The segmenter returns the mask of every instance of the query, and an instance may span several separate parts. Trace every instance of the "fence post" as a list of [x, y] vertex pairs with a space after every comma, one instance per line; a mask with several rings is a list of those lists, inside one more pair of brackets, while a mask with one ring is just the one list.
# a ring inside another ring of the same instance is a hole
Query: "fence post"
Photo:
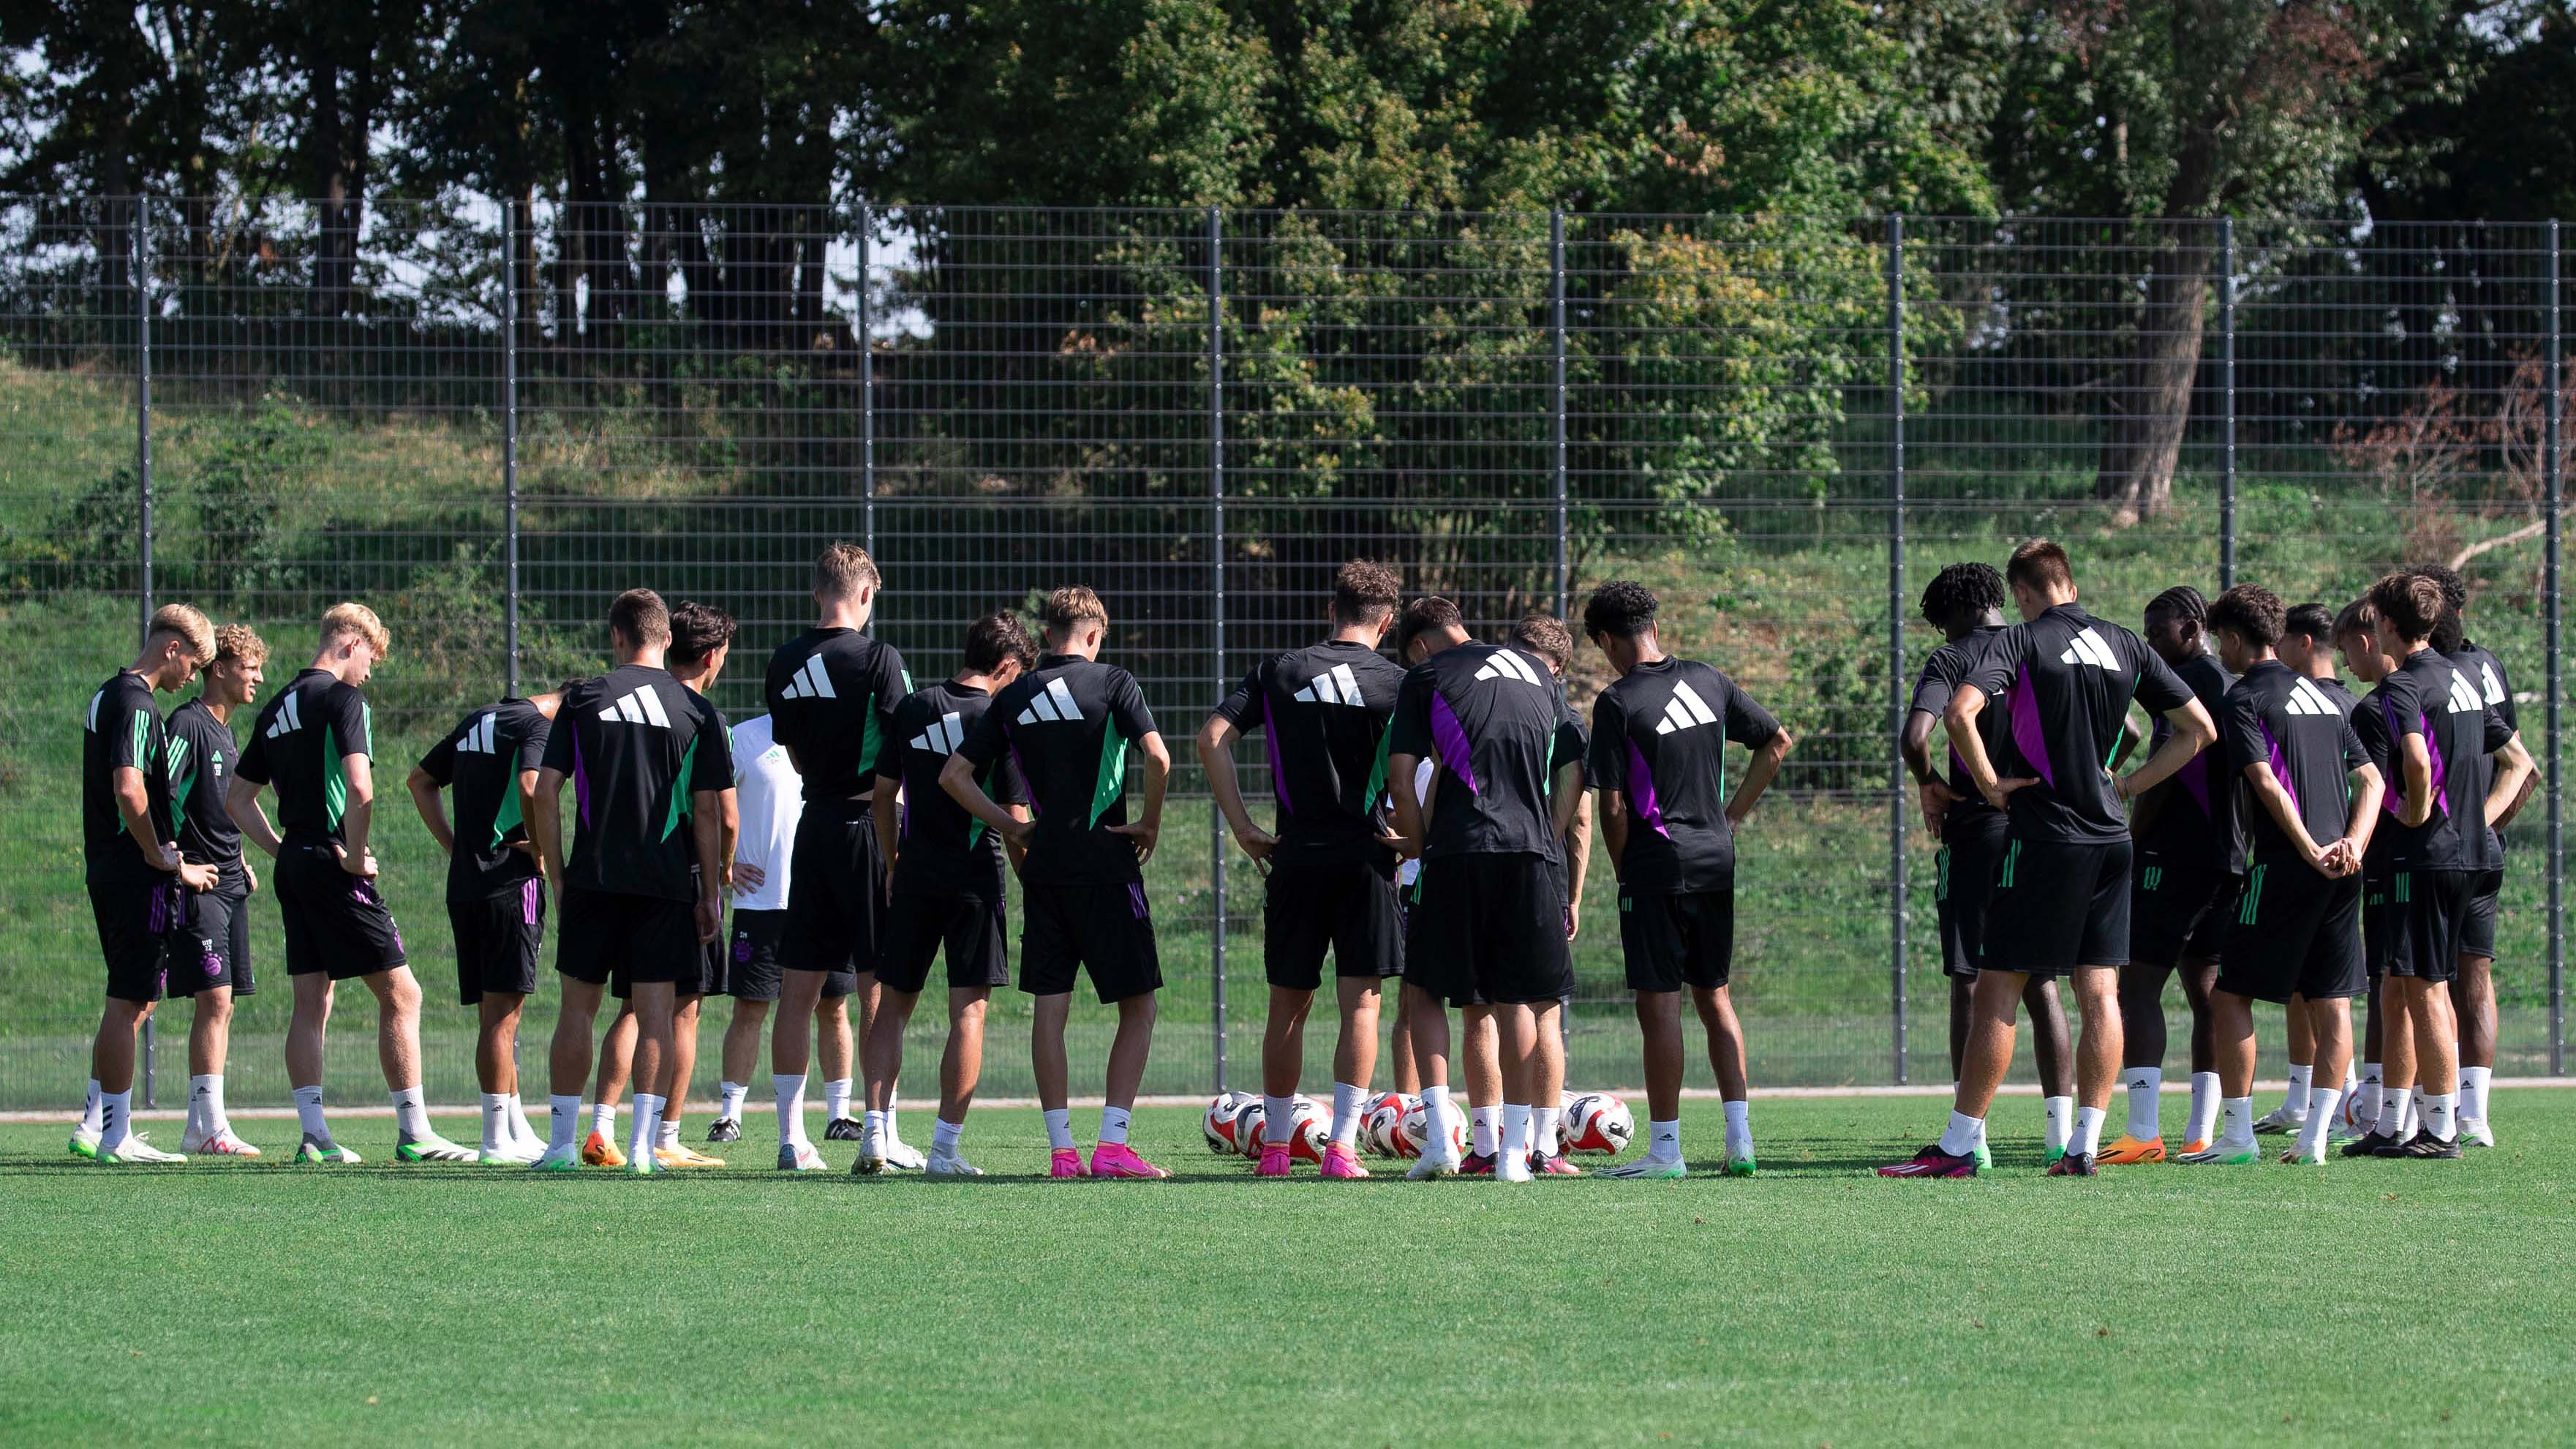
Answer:
[[2237, 540], [2236, 492], [2237, 472], [2236, 305], [2237, 298], [2235, 242], [2232, 216], [2220, 218], [2220, 261], [2222, 280], [2220, 313], [2222, 350], [2220, 387], [2222, 407], [2221, 514], [2219, 580], [2222, 591], [2235, 585]]
[[[153, 569], [155, 545], [152, 473], [150, 307], [149, 276], [148, 199], [139, 194], [131, 200], [132, 268], [137, 328], [137, 480], [140, 611], [138, 638], [147, 630], [155, 607]], [[149, 1017], [143, 1023], [140, 1048], [143, 1104], [147, 1109], [157, 1105], [156, 1024]]]
[[855, 339], [859, 348], [858, 377], [860, 400], [860, 477], [862, 496], [862, 545], [874, 558], [876, 550], [875, 522], [874, 439], [871, 317], [869, 283], [872, 260], [870, 225], [871, 209], [864, 192], [857, 197], [857, 222], [858, 286]]
[[[1886, 253], [1888, 380], [1890, 395], [1890, 454], [1888, 564], [1888, 683], [1890, 711], [1888, 738], [1892, 742], [1902, 728], [1905, 704], [1904, 519], [1905, 374], [1903, 304], [1903, 226], [1901, 213], [1887, 217]], [[1892, 1049], [1894, 1084], [1908, 1083], [1908, 903], [1906, 859], [1907, 827], [1903, 760], [1891, 747], [1888, 799], [1889, 809]]]
[[[1208, 410], [1211, 524], [1213, 682], [1220, 694], [1226, 687], [1225, 511], [1222, 305], [1223, 287], [1221, 211], [1212, 205], [1206, 211], [1207, 356], [1209, 379]], [[1226, 946], [1227, 910], [1225, 822], [1210, 800], [1211, 918], [1211, 997], [1213, 1024], [1213, 1091], [1227, 1091], [1227, 1025]]]
[[1551, 210], [1550, 256], [1551, 276], [1550, 324], [1552, 339], [1551, 430], [1551, 462], [1554, 510], [1555, 611], [1561, 619], [1570, 613], [1570, 568], [1568, 498], [1566, 386], [1567, 368], [1565, 217], [1561, 208]]
[[516, 301], [517, 261], [521, 221], [516, 197], [503, 198], [502, 251], [502, 464], [504, 491], [505, 637], [507, 694], [517, 696], [521, 688], [521, 531], [517, 449], [519, 425], [518, 320]]
[[2561, 290], [2562, 259], [2560, 225], [2554, 219], [2547, 224], [2548, 350], [2544, 465], [2546, 522], [2544, 559], [2546, 624], [2548, 841], [2547, 943], [2549, 991], [2550, 1070], [2553, 1075], [2565, 1074], [2563, 831], [2560, 761], [2563, 685], [2561, 555], [2562, 536], [2564, 393]]

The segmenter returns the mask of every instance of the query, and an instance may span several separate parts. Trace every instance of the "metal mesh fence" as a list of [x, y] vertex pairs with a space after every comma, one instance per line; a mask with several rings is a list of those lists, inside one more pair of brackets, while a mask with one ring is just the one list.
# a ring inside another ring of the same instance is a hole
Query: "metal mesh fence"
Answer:
[[[1169, 983], [1149, 1090], [1247, 1081], [1261, 1026], [1260, 879], [1224, 841], [1185, 741], [1247, 666], [1315, 636], [1331, 567], [1356, 554], [1383, 558], [1494, 637], [1526, 610], [1567, 613], [1602, 580], [1634, 576], [1664, 598], [1667, 645], [1730, 671], [1799, 738], [1744, 842], [1735, 981], [1759, 1084], [1946, 1080], [1946, 994], [1932, 922], [1932, 856], [1891, 749], [1902, 692], [1937, 639], [1914, 608], [1933, 571], [2042, 532], [2070, 543], [2088, 606], [2124, 623], [2165, 586], [2250, 581], [2338, 605], [2396, 561], [2456, 558], [2474, 586], [2469, 632], [2505, 660], [2551, 792], [2513, 827], [2499, 954], [2503, 1072], [2559, 1070], [2556, 501], [2565, 463], [2559, 231], [2553, 226], [891, 208], [562, 207], [452, 196], [338, 211], [290, 201], [0, 199], [0, 506], [21, 679], [0, 703], [0, 809], [13, 929], [0, 954], [0, 1109], [76, 1101], [96, 1012], [96, 948], [79, 881], [77, 707], [130, 652], [144, 602], [188, 599], [271, 640], [273, 680], [301, 665], [320, 609], [345, 596], [372, 603], [396, 638], [375, 683], [384, 883], [427, 988], [430, 1089], [441, 1101], [471, 1098], [471, 1014], [454, 1007], [438, 856], [391, 786], [466, 707], [598, 667], [607, 599], [635, 583], [729, 608], [743, 628], [715, 701], [737, 721], [759, 712], [759, 660], [807, 621], [810, 560], [830, 538], [866, 540], [887, 577], [876, 627], [924, 677], [951, 671], [966, 621], [1065, 581], [1091, 583], [1114, 615], [1106, 655], [1138, 674], [1181, 769], [1149, 875]], [[1572, 1076], [1589, 1085], [1636, 1081], [1608, 863], [1596, 859], [1581, 914]], [[284, 984], [275, 911], [254, 904], [261, 991], [241, 1004], [231, 1076], [236, 1102], [283, 1101]], [[370, 1006], [350, 1001], [331, 1053], [342, 1094], [371, 1091]], [[1023, 1001], [1003, 994], [987, 1089], [1027, 1091]], [[1610, 676], [1587, 647], [1568, 671], [1578, 709]], [[156, 1057], [183, 1072], [185, 1005], [170, 1006]], [[922, 1013], [911, 1075], [926, 1082], [940, 1026]], [[1078, 1006], [1076, 1031], [1105, 1042], [1108, 1013]], [[550, 990], [532, 1000], [526, 1042], [549, 1029]]]

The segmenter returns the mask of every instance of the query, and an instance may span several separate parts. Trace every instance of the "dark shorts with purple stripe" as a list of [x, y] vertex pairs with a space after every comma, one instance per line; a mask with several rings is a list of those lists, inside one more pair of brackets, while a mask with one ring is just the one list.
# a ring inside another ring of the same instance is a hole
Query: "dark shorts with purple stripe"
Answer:
[[1078, 971], [1087, 970], [1099, 1000], [1108, 1004], [1156, 990], [1163, 984], [1152, 918], [1141, 883], [1059, 886], [1036, 885], [1024, 887], [1021, 990], [1037, 997], [1072, 992]]
[[172, 997], [193, 996], [202, 991], [226, 987], [237, 997], [247, 997], [256, 991], [250, 951], [249, 882], [238, 861], [224, 866], [222, 878], [215, 890], [202, 892], [181, 889], [183, 906], [167, 948], [166, 990]]
[[402, 968], [407, 962], [400, 932], [374, 881], [350, 874], [341, 868], [339, 851], [328, 846], [290, 843], [280, 850], [274, 869], [274, 885], [284, 927], [286, 964], [289, 975], [324, 973], [335, 982]]
[[153, 879], [128, 882], [91, 882], [88, 887], [107, 972], [106, 995], [112, 999], [147, 1003], [160, 1000], [164, 989], [165, 949], [181, 891], [174, 876], [155, 872]]
[[529, 994], [536, 991], [547, 896], [542, 882], [532, 877], [510, 891], [479, 900], [451, 901], [448, 908], [458, 961], [459, 1001], [467, 1006], [477, 1004], [487, 992]]

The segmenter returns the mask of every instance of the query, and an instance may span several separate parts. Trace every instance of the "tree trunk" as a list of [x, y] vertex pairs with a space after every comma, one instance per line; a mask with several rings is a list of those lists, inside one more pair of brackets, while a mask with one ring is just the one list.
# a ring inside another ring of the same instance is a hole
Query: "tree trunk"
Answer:
[[2112, 505], [2113, 526], [2126, 527], [2170, 509], [2172, 481], [2190, 414], [2193, 384], [2201, 356], [2211, 250], [2202, 227], [2194, 227], [2187, 238], [2159, 248], [2151, 267], [2146, 308], [2132, 353], [2122, 372], [2124, 384], [2116, 395], [2096, 485], [2096, 496]]

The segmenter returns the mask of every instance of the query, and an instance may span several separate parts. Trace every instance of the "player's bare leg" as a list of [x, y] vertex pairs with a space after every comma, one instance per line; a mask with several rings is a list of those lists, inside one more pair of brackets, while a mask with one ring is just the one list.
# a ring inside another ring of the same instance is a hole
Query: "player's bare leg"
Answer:
[[2447, 984], [2406, 977], [2398, 978], [2414, 1039], [2415, 1073], [2422, 1095], [2422, 1124], [2417, 1136], [2380, 1154], [2425, 1158], [2455, 1158], [2461, 1155], [2457, 1137], [2458, 1069], [2458, 1029]]
[[2294, 993], [2284, 1009], [2284, 1037], [2288, 1063], [2288, 1083], [2283, 1102], [2255, 1123], [2255, 1131], [2261, 1135], [2277, 1135], [2297, 1132], [2305, 1122], [2313, 1070], [2312, 1016], [2305, 997]]
[[2186, 1153], [2208, 1147], [2217, 1124], [2221, 1095], [2213, 1013], [2213, 998], [2218, 970], [2217, 963], [2187, 956], [2175, 968], [2191, 1017], [2190, 1050], [2191, 1068], [2189, 1108], [2184, 1147]]
[[517, 1103], [519, 1088], [515, 1057], [516, 1043], [525, 997], [518, 992], [486, 991], [477, 1003], [476, 1071], [482, 1098], [482, 1142], [478, 1159], [486, 1163], [521, 1166], [532, 1165], [543, 1154], [543, 1146], [523, 1134]]
[[617, 1014], [601, 1040], [596, 1081], [593, 1089], [590, 1129], [583, 1141], [583, 1162], [590, 1166], [619, 1167], [627, 1165], [627, 1158], [618, 1145], [614, 1119], [617, 1107], [630, 1082], [639, 1026], [630, 1001], [621, 1003]]
[[2069, 1023], [2057, 982], [2053, 979], [2033, 979], [2023, 990], [2022, 1001], [2032, 1023], [2035, 1064], [2043, 1090], [2044, 1161], [2052, 1165], [2062, 1158], [2073, 1133], [2076, 1107], [2074, 1050]]
[[1051, 1154], [1050, 1175], [1057, 1178], [1086, 1177], [1090, 1174], [1074, 1144], [1070, 1124], [1069, 1093], [1070, 1068], [1065, 1041], [1065, 1028], [1070, 1009], [1070, 993], [1058, 993], [1035, 997], [1032, 1005], [1031, 1068], [1049, 1139]]
[[2126, 1116], [2122, 1135], [2102, 1155], [2103, 1166], [2162, 1160], [2161, 1091], [2169, 1036], [2163, 1001], [2166, 983], [2173, 974], [2173, 967], [2134, 963], [2118, 968], [2118, 1008], [2124, 1025], [2122, 1080], [2126, 1090]]
[[[1626, 1178], [1666, 1178], [1684, 1176], [1687, 1171], [1680, 1146], [1678, 1118], [1685, 1070], [1685, 1053], [1680, 1012], [1680, 991], [1635, 991], [1634, 1008], [1640, 1031], [1649, 1120], [1648, 1152], [1640, 1160], [1603, 1170], [1602, 1176]], [[1954, 996], [1964, 983], [1953, 980]]]
[[581, 1167], [580, 1116], [581, 1093], [590, 1084], [595, 1018], [606, 991], [605, 984], [592, 984], [559, 974], [561, 996], [549, 1054], [549, 1140], [546, 1154], [535, 1166], [542, 1171], [572, 1171]]
[[1461, 1072], [1470, 1107], [1470, 1156], [1461, 1169], [1472, 1176], [1498, 1162], [1506, 1097], [1494, 1007], [1471, 1005], [1461, 1009], [1461, 1039], [1458, 1046]]
[[419, 1028], [422, 995], [416, 979], [405, 965], [359, 977], [376, 999], [378, 1007], [377, 1043], [381, 1070], [394, 1103], [397, 1126], [396, 1159], [405, 1162], [472, 1162], [477, 1153], [445, 1139], [431, 1128], [422, 1086]]
[[1531, 1123], [1528, 1135], [1528, 1162], [1533, 1175], [1576, 1176], [1581, 1172], [1565, 1159], [1560, 1143], [1560, 1117], [1565, 1077], [1564, 1005], [1560, 1000], [1549, 1000], [1529, 1005], [1535, 1033], [1529, 1080]]
[[671, 1071], [675, 1064], [674, 1039], [678, 1003], [674, 982], [634, 982], [629, 1004], [637, 1027], [633, 1053], [633, 1080], [636, 1086], [626, 1154], [628, 1171], [648, 1174], [657, 1168], [654, 1153], [662, 1111], [672, 1086]]
[[1693, 1002], [1703, 1025], [1711, 1068], [1720, 1090], [1726, 1117], [1725, 1139], [1726, 1173], [1735, 1176], [1753, 1176], [1756, 1166], [1749, 1124], [1749, 1082], [1743, 1033], [1727, 986], [1692, 989]]
[[979, 1083], [990, 989], [985, 987], [951, 988], [948, 993], [949, 1031], [940, 1067], [941, 1098], [932, 1147], [924, 1171], [933, 1176], [982, 1175], [959, 1155], [958, 1147], [966, 1117]]
[[191, 997], [192, 1012], [188, 1051], [191, 1085], [188, 1124], [181, 1146], [182, 1152], [257, 1157], [259, 1153], [232, 1133], [222, 1099], [221, 1084], [228, 1060], [229, 1031], [234, 1012], [233, 990], [229, 985], [203, 987]]
[[[77, 1153], [87, 1137], [88, 1156], [120, 1151], [131, 1135], [131, 1099], [138, 1055], [138, 1036], [156, 1004], [110, 997], [106, 999], [91, 1051], [91, 1076], [94, 1095], [90, 1108], [98, 1114], [94, 1125], [87, 1115], [72, 1141]], [[151, 1161], [136, 1150], [134, 1160]], [[318, 1065], [313, 1078], [318, 1082]]]
[[758, 1065], [764, 1032], [770, 1015], [770, 1002], [736, 998], [720, 1050], [722, 1076], [718, 1114], [706, 1137], [710, 1143], [739, 1141], [743, 1103]]
[[1404, 1097], [1418, 1097], [1422, 1090], [1423, 1079], [1412, 1034], [1413, 1005], [1412, 994], [1399, 984], [1397, 988], [1394, 1021], [1389, 1040], [1391, 1089]]
[[1415, 1179], [1456, 1175], [1461, 1164], [1456, 1148], [1455, 1111], [1450, 1099], [1449, 1064], [1452, 1046], [1451, 1032], [1445, 1004], [1416, 985], [1402, 985], [1399, 1000], [1408, 1009], [1407, 1032], [1421, 1079], [1420, 1093], [1425, 1109], [1425, 1142], [1422, 1155], [1408, 1171], [1407, 1177]]
[[1158, 991], [1146, 991], [1117, 1002], [1118, 1022], [1109, 1052], [1101, 1133], [1089, 1165], [1094, 1177], [1165, 1178], [1170, 1174], [1134, 1153], [1127, 1140], [1130, 1117], [1148, 1065], [1158, 1009]]
[[700, 1167], [723, 1166], [722, 1160], [698, 1153], [679, 1141], [679, 1126], [694, 1069], [704, 995], [692, 992], [676, 996], [672, 1020], [670, 1058], [665, 1074], [668, 1084], [659, 1113], [653, 1149], [657, 1167]]
[[2498, 1042], [2497, 1007], [2490, 957], [2463, 953], [2458, 958], [2456, 974], [2449, 988], [2450, 1005], [2458, 1026], [2458, 1053], [2460, 1074], [2459, 1137], [2465, 1143], [2493, 1146], [2493, 1136], [2488, 1124], [2488, 1085], [2496, 1059]]
[[2328, 1138], [2339, 1112], [2343, 1083], [2350, 1068], [2353, 1043], [2349, 999], [2333, 998], [2312, 1001], [2297, 997], [2293, 1009], [2303, 1023], [2303, 1035], [2310, 1043], [2312, 1079], [2306, 1113], [2295, 1146], [2282, 1157], [2284, 1161], [2318, 1164], [2325, 1160]]
[[1314, 992], [1274, 985], [1269, 988], [1267, 1014], [1261, 1052], [1261, 1069], [1264, 1104], [1264, 1138], [1256, 1172], [1262, 1176], [1290, 1176], [1292, 1143], [1295, 1127], [1291, 1106], [1302, 1070], [1305, 1027]]

